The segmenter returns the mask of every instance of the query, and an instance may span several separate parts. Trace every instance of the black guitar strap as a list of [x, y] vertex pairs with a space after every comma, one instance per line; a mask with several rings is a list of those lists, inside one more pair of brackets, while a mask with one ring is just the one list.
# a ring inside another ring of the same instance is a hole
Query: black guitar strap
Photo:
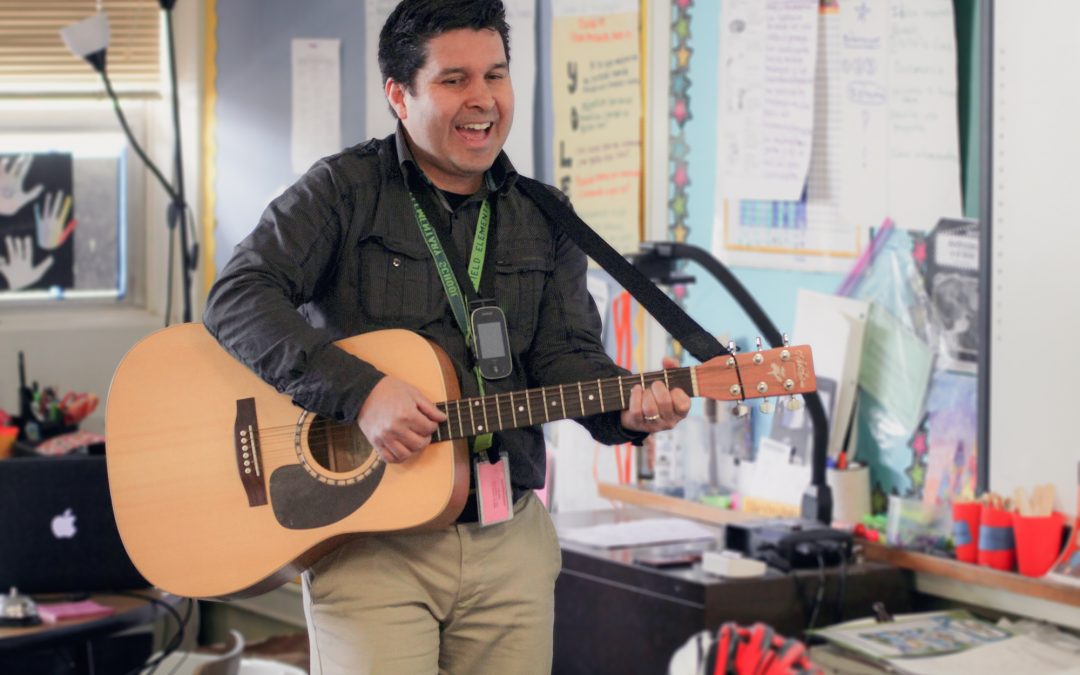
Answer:
[[531, 198], [545, 216], [559, 227], [589, 256], [594, 260], [634, 297], [690, 354], [703, 363], [714, 357], [731, 353], [715, 337], [706, 331], [668, 296], [632, 265], [583, 221], [568, 205], [563, 202], [544, 184], [520, 175], [517, 183], [525, 194]]

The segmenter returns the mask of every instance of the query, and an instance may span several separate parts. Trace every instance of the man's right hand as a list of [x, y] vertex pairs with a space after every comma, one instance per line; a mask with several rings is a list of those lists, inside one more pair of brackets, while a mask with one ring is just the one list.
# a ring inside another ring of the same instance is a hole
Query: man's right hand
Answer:
[[416, 388], [402, 380], [386, 375], [372, 389], [360, 411], [357, 421], [360, 429], [382, 459], [388, 463], [402, 463], [430, 444], [439, 422], [446, 421], [446, 415], [441, 411]]

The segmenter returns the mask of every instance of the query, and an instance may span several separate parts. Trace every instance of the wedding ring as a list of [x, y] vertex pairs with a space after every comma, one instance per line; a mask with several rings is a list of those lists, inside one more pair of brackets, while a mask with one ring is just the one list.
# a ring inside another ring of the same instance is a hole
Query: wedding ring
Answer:
[[660, 415], [658, 413], [657, 415], [651, 416], [643, 416], [643, 419], [647, 422], [654, 422], [660, 419]]

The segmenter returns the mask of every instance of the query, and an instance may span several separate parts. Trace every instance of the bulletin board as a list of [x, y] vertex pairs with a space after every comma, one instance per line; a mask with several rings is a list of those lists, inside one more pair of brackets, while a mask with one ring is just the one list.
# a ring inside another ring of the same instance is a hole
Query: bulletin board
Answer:
[[[668, 158], [667, 216], [664, 231], [650, 231], [650, 238], [667, 238], [711, 250], [719, 208], [716, 191], [719, 104], [717, 88], [725, 3], [699, 0], [672, 0], [666, 26], [670, 37], [670, 70], [668, 74], [669, 113], [666, 142]], [[978, 3], [973, 0], [953, 0], [952, 5], [956, 42], [960, 164], [965, 216], [977, 219], [979, 200], [979, 36], [976, 23]], [[831, 294], [836, 292], [845, 274], [736, 266], [731, 268], [781, 331], [793, 331], [799, 289]], [[686, 271], [697, 278], [697, 283], [674, 290], [679, 303], [711, 333], [729, 336], [743, 349], [752, 349], [758, 330], [729, 294], [702, 269], [691, 264]], [[889, 464], [888, 477], [878, 485], [875, 507], [882, 508], [889, 493], [917, 497], [927, 483], [927, 447], [935, 441], [924, 426], [887, 449], [874, 448], [875, 454]], [[967, 408], [974, 414], [975, 380], [971, 377], [943, 378], [941, 385], [931, 392], [933, 404], [943, 409], [950, 407], [950, 397], [965, 395]], [[974, 491], [974, 472], [966, 463], [975, 449], [975, 430], [970, 418], [947, 420], [951, 425], [962, 420], [970, 430], [965, 437], [965, 465], [961, 467], [967, 491]], [[755, 436], [767, 435], [773, 423], [768, 416], [754, 414]], [[854, 11], [859, 3], [822, 3], [823, 11]]]

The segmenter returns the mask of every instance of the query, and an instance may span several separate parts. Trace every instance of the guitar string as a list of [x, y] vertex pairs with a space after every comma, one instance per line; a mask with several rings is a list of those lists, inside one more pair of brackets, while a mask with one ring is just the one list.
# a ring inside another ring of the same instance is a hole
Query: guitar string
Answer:
[[[523, 401], [528, 397], [529, 401], [538, 405], [544, 402], [544, 408], [550, 410], [546, 416], [550, 417], [551, 402], [556, 401], [565, 419], [576, 417], [572, 412], [583, 404], [576, 395], [577, 383], [561, 386], [570, 389], [565, 398], [570, 402], [563, 404], [565, 397], [537, 388], [516, 392], [498, 393], [498, 401], [495, 394], [484, 397], [473, 397], [435, 403], [445, 413], [450, 406], [460, 406], [463, 413], [479, 402], [481, 407], [475, 410], [477, 417], [482, 419], [481, 409], [491, 418], [496, 417], [499, 409], [509, 410], [511, 403], [511, 393], [513, 402]], [[296, 432], [296, 424], [267, 427], [259, 427], [259, 433], [263, 441], [284, 437], [293, 438]], [[621, 396], [617, 391], [612, 394], [605, 394], [598, 399], [604, 410], [609, 411], [621, 409]], [[352, 434], [353, 424], [331, 423], [331, 433], [340, 437]], [[676, 378], [686, 377], [686, 385], [689, 386], [689, 368], [668, 371]], [[645, 374], [647, 383], [664, 380], [664, 371]], [[639, 384], [640, 375], [621, 377], [623, 386]], [[462, 437], [453, 435], [454, 418], [451, 414], [449, 430], [453, 437]], [[607, 382], [610, 389], [620, 378], [610, 378]], [[584, 405], [593, 406], [595, 401], [587, 401]], [[582, 387], [594, 387], [593, 383], [583, 384]], [[499, 426], [499, 430], [513, 427]], [[448, 426], [446, 421], [439, 426]]]
[[[293, 424], [258, 427], [258, 442], [260, 454], [266, 457], [272, 457], [278, 454], [285, 456], [295, 456], [297, 427]], [[597, 391], [604, 392], [599, 401], [603, 410], [609, 411], [621, 409], [619, 394], [615, 385], [621, 381], [624, 386], [638, 384], [639, 375], [603, 379]], [[478, 400], [488, 409], [489, 418], [495, 416], [497, 403], [506, 411], [510, 403], [510, 394], [499, 394], [497, 402], [495, 396], [452, 400], [436, 403], [444, 410], [450, 407], [452, 414], [454, 406], [464, 406]], [[154, 434], [170, 433], [187, 438], [189, 442], [203, 441], [212, 443], [212, 438], [221, 436], [208, 430], [204, 433], [193, 432], [190, 425], [186, 422], [180, 427], [171, 428], [156, 426]], [[331, 423], [325, 436], [328, 445], [350, 443], [359, 429], [353, 424], [341, 424]], [[539, 397], [545, 393], [541, 387], [513, 393], [513, 403], [527, 402], [539, 406], [546, 400]], [[451, 415], [449, 422], [440, 423], [440, 431], [446, 431], [450, 437], [433, 441], [453, 440], [473, 435], [453, 422], [455, 416]], [[562, 413], [568, 418], [573, 416], [571, 412], [581, 405], [576, 397], [577, 388], [575, 384], [569, 385], [567, 410]], [[663, 378], [663, 371], [645, 374], [646, 381], [655, 381]], [[691, 369], [683, 368], [670, 371], [678, 377], [685, 375]], [[131, 440], [132, 434], [115, 434], [120, 439]], [[518, 417], [519, 426], [526, 426], [527, 417]], [[592, 390], [594, 383], [582, 386], [587, 391]], [[539, 424], [539, 413], [532, 421]], [[147, 450], [152, 448], [142, 446]]]
[[[579, 383], [561, 385], [569, 401], [564, 401], [562, 396], [556, 397], [542, 387], [481, 397], [449, 400], [436, 403], [443, 411], [457, 412], [450, 408], [480, 402], [491, 418], [495, 417], [500, 410], [508, 410], [512, 402], [516, 404], [524, 400], [527, 404], [548, 402], [557, 398], [562, 418], [574, 418], [572, 411], [583, 405], [577, 393]], [[647, 384], [674, 376], [677, 380], [676, 385], [689, 390], [692, 384], [691, 370], [696, 369], [701, 370], [702, 366], [696, 366], [606, 379], [595, 382], [581, 382], [581, 389], [586, 392], [597, 391], [602, 410], [610, 411], [622, 409], [621, 400], [626, 392], [618, 390], [628, 385], [637, 385], [643, 376]], [[264, 457], [273, 457], [277, 455], [295, 456], [296, 423], [258, 428], [260, 451]], [[324, 435], [329, 446], [343, 441], [350, 442], [360, 430], [353, 424], [331, 423]], [[451, 414], [450, 420], [439, 424], [440, 432], [445, 429], [449, 433], [449, 438], [433, 438], [433, 442], [448, 441], [473, 435], [452, 422], [455, 415]], [[191, 439], [190, 425], [175, 430]], [[160, 433], [167, 430], [157, 426], [154, 433]], [[517, 426], [527, 426], [523, 418]], [[538, 413], [532, 421], [539, 424]], [[132, 435], [116, 434], [124, 439]], [[516, 427], [499, 426], [497, 430]]]

